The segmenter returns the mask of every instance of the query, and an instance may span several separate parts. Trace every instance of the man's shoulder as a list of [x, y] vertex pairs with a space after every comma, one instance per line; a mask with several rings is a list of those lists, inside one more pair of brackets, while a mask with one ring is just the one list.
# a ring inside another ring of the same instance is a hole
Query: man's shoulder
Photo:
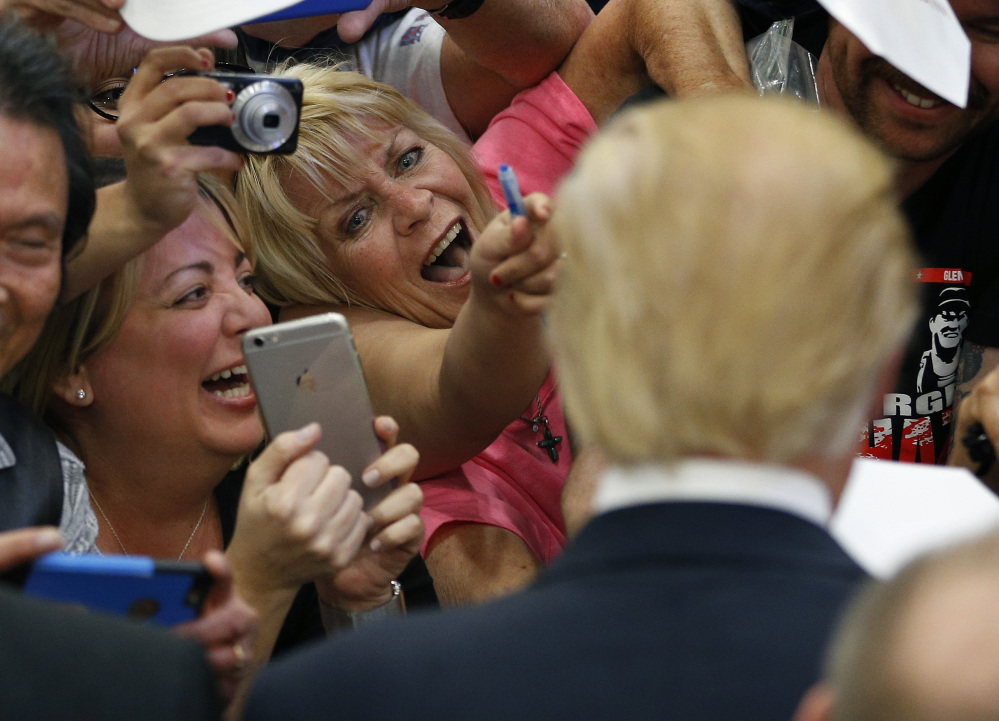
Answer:
[[219, 717], [219, 705], [214, 679], [202, 649], [196, 642], [99, 614], [82, 614], [40, 601], [0, 591], [0, 622], [4, 629], [4, 643], [0, 651], [0, 671], [5, 679], [0, 696], [5, 718], [38, 720], [74, 717], [112, 719], [138, 718], [200, 721]]
[[[583, 715], [590, 718], [647, 717], [664, 705], [675, 704], [683, 718], [720, 718], [724, 715], [702, 715], [701, 705], [717, 714], [749, 707], [752, 718], [788, 717], [801, 694], [817, 677], [821, 650], [843, 600], [860, 579], [826, 574], [808, 564], [799, 570], [687, 558], [662, 561], [656, 554], [577, 556], [572, 546], [535, 585], [523, 592], [479, 607], [414, 616], [345, 636], [265, 669], [258, 677], [246, 721], [293, 716], [303, 721], [322, 718], [318, 711], [336, 703], [341, 714], [354, 719], [377, 719], [397, 714], [417, 718], [491, 720], [511, 717], [529, 706], [539, 718]], [[735, 672], [758, 662], [771, 681], [764, 690]], [[698, 675], [701, 668], [711, 668], [716, 684]]]

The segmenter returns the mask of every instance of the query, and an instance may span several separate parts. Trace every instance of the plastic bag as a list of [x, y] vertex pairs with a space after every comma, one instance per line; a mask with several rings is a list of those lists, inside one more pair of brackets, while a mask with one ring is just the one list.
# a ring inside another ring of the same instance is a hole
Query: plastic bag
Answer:
[[767, 31], [747, 42], [746, 46], [752, 80], [760, 95], [776, 94], [793, 95], [804, 101], [818, 105], [819, 101], [816, 79], [816, 58], [803, 47], [791, 39], [794, 23], [794, 18], [774, 22]]

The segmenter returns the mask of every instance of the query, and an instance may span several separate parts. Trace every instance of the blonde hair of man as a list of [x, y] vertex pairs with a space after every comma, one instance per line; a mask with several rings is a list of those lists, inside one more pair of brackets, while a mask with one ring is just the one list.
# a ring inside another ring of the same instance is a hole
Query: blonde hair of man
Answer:
[[852, 448], [876, 388], [910, 328], [915, 312], [914, 261], [893, 188], [892, 167], [872, 145], [836, 119], [792, 103], [734, 95], [694, 101], [663, 102], [624, 114], [584, 150], [574, 172], [560, 185], [552, 225], [567, 255], [550, 317], [566, 407], [583, 442], [595, 444], [609, 461], [620, 464], [668, 463], [682, 457], [704, 455], [786, 463], [805, 457], [841, 456]]
[[917, 560], [888, 581], [871, 583], [848, 609], [833, 639], [823, 683], [808, 693], [794, 718], [798, 721], [994, 721], [999, 718], [999, 534], [993, 534]]
[[321, 194], [334, 183], [347, 187], [358, 182], [365, 160], [357, 151], [358, 144], [382, 139], [392, 128], [405, 127], [450, 156], [468, 181], [478, 202], [473, 219], [482, 227], [496, 211], [483, 178], [472, 157], [470, 148], [457, 136], [393, 88], [354, 72], [336, 70], [336, 66], [304, 64], [282, 67], [277, 73], [302, 80], [304, 92], [297, 151], [290, 155], [250, 155], [237, 177], [236, 191], [240, 204], [247, 210], [249, 233], [247, 252], [258, 276], [257, 292], [274, 305], [324, 305], [332, 303], [360, 302], [330, 269], [317, 230], [317, 221], [297, 207], [287, 188], [289, 177], [302, 177]]

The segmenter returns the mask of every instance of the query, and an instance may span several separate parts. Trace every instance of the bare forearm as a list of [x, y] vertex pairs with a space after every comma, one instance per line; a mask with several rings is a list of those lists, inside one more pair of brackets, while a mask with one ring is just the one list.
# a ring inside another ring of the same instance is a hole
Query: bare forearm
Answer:
[[738, 18], [729, 0], [611, 0], [586, 30], [558, 72], [564, 81], [587, 107], [596, 122], [600, 125], [627, 98], [653, 81], [674, 97], [687, 97], [726, 90], [750, 88], [748, 69]]
[[[420, 461], [413, 480], [425, 479], [456, 467], [473, 457], [491, 443], [503, 429], [525, 409], [543, 382], [548, 361], [544, 350], [513, 352], [523, 344], [509, 339], [487, 340], [474, 332], [466, 335], [462, 330], [467, 322], [461, 316], [453, 329], [426, 328], [381, 312], [353, 307], [340, 309], [349, 319], [376, 415], [391, 415], [399, 424], [399, 440], [419, 448]], [[506, 374], [521, 373], [525, 357], [532, 364], [544, 365], [530, 381], [512, 383]]]
[[448, 340], [440, 372], [441, 413], [466, 430], [467, 435], [486, 445], [527, 408], [542, 384], [551, 364], [551, 358], [545, 343], [545, 331], [541, 316], [527, 317], [505, 313], [476, 301], [475, 290], [457, 320]]
[[509, 420], [509, 416], [518, 414], [527, 405], [519, 398], [525, 395], [528, 402], [543, 381], [552, 360], [546, 345], [544, 323], [541, 315], [527, 316], [510, 313], [478, 302], [474, 288], [470, 297], [451, 332], [441, 369], [442, 382], [454, 397], [476, 396], [479, 405], [495, 408], [494, 415]]
[[686, 0], [682, 2], [656, 2], [656, 12], [631, 12], [628, 34], [632, 47], [645, 61], [649, 76], [672, 97], [685, 97], [733, 89], [751, 89], [748, 64], [743, 42], [740, 22], [732, 0]]
[[[456, 21], [434, 16], [468, 60], [497, 74], [516, 88], [532, 87], [557, 68], [593, 17], [592, 12], [585, 0], [485, 0], [484, 4], [471, 16]], [[434, 10], [444, 4], [441, 0], [420, 0], [412, 5]]]
[[88, 231], [88, 236], [82, 251], [67, 262], [62, 302], [69, 301], [95, 285], [130, 260], [143, 252], [161, 239], [169, 229], [160, 227], [145, 220], [128, 194], [126, 180], [97, 190], [97, 209]]

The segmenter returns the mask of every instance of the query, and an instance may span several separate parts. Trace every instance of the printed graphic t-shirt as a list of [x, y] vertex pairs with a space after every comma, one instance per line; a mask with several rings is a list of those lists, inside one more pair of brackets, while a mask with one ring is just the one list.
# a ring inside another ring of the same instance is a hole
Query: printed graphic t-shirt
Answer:
[[927, 463], [945, 463], [952, 443], [954, 394], [958, 383], [957, 369], [964, 343], [987, 347], [999, 347], [999, 125], [988, 131], [966, 142], [904, 205], [923, 261], [916, 275], [922, 290], [922, 312], [915, 326], [895, 390], [883, 397], [883, 417], [870, 421], [863, 433], [859, 450], [861, 456]]

